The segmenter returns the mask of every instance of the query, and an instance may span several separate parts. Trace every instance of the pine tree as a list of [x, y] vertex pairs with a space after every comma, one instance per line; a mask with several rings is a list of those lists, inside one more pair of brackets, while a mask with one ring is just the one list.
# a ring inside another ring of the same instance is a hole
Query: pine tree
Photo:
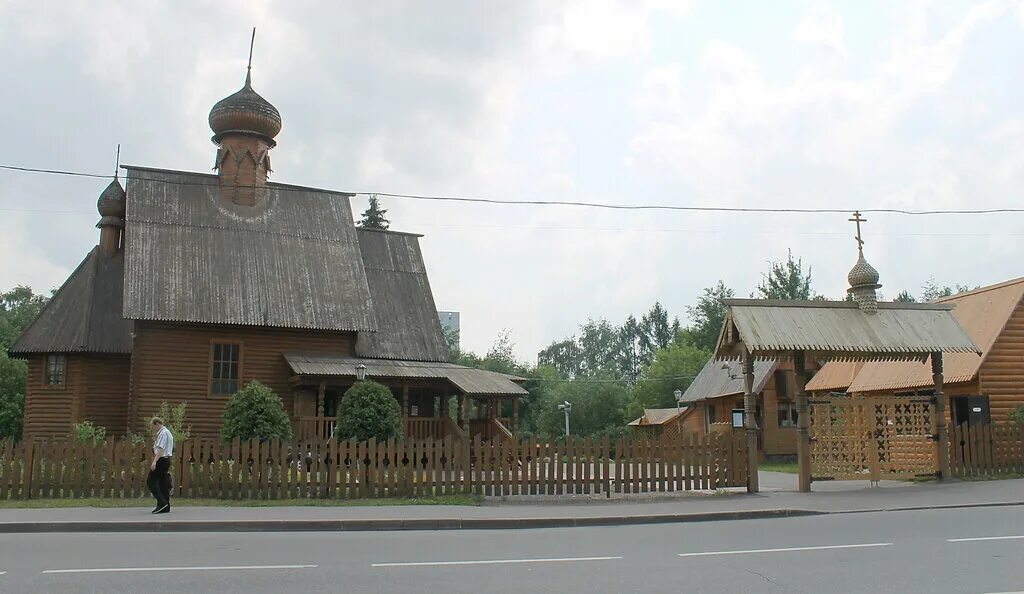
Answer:
[[376, 195], [370, 195], [368, 209], [362, 213], [361, 218], [357, 225], [359, 228], [386, 230], [389, 228], [390, 222], [386, 217], [387, 209], [382, 209]]

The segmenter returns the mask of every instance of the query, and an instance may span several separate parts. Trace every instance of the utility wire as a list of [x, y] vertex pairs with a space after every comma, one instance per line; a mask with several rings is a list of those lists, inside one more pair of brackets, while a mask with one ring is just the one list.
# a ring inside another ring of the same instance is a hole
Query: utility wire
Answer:
[[[847, 214], [856, 210], [863, 213], [917, 215], [975, 215], [1024, 213], [1024, 208], [958, 209], [936, 210], [917, 210], [893, 208], [817, 208], [688, 206], [661, 204], [618, 204], [578, 201], [556, 200], [508, 200], [452, 196], [391, 193], [375, 191], [352, 192], [324, 189], [316, 190], [308, 188], [274, 184], [268, 188], [282, 192], [303, 192], [318, 191], [349, 195], [373, 195], [424, 201], [434, 201], [504, 205], [545, 206], [563, 206], [612, 210], [748, 213], [815, 214]], [[22, 172], [92, 178], [110, 179], [109, 175], [50, 169], [34, 168], [0, 164], [0, 169]], [[203, 186], [228, 188], [253, 186], [242, 186], [222, 185], [215, 181], [199, 182], [172, 181], [164, 179], [132, 176], [132, 180], [183, 186]]]

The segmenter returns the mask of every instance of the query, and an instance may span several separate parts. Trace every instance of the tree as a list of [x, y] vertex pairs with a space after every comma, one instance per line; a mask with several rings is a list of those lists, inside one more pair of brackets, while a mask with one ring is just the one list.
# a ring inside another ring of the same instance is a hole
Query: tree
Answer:
[[640, 329], [636, 319], [633, 315], [629, 315], [619, 331], [619, 353], [620, 359], [619, 366], [632, 386], [637, 382], [642, 372], [642, 363], [640, 359]]
[[226, 442], [236, 438], [245, 441], [253, 439], [291, 439], [292, 429], [288, 415], [285, 411], [281, 398], [268, 387], [257, 380], [252, 380], [230, 398], [223, 414], [223, 422], [220, 435], [222, 440]]
[[758, 285], [757, 290], [760, 297], [764, 299], [795, 300], [807, 300], [812, 299], [811, 283], [812, 279], [810, 266], [804, 273], [801, 259], [794, 260], [792, 252], [788, 251], [787, 261], [783, 262], [771, 261], [769, 272], [764, 275], [762, 283]]
[[[972, 290], [970, 286], [962, 284], [956, 283], [955, 287], [945, 286], [939, 286], [934, 277], [930, 277], [922, 286], [921, 301], [933, 301], [937, 299]], [[974, 289], [979, 288], [975, 285]]]
[[358, 441], [365, 441], [371, 439], [384, 440], [404, 437], [404, 430], [400, 405], [387, 386], [367, 380], [358, 382], [345, 393], [338, 407], [338, 419], [335, 435], [339, 440], [354, 439]]
[[683, 342], [688, 343], [699, 349], [710, 351], [715, 348], [720, 331], [724, 323], [726, 309], [720, 300], [734, 297], [734, 291], [726, 286], [720, 279], [717, 284], [711, 287], [705, 288], [694, 306], [686, 308], [692, 325], [682, 332]]
[[917, 301], [908, 291], [904, 290], [897, 295], [893, 302], [904, 303], [913, 303]]
[[36, 318], [49, 299], [45, 296], [34, 294], [30, 287], [18, 286], [11, 290], [0, 294], [0, 439], [8, 438], [21, 439], [27, 366], [24, 361], [10, 359], [6, 353], [20, 335]]
[[623, 430], [625, 422], [624, 412], [630, 393], [624, 382], [614, 381], [598, 381], [586, 379], [574, 381], [554, 383], [551, 387], [536, 404], [534, 424], [541, 435], [550, 438], [556, 438], [564, 435], [564, 414], [557, 406], [565, 401], [572, 403], [572, 409], [570, 415], [570, 431], [573, 436], [594, 437], [606, 434], [614, 434]]
[[460, 339], [460, 330], [442, 326], [442, 330], [449, 352], [450, 360], [455, 361], [461, 356]]
[[671, 324], [669, 322], [669, 314], [659, 302], [655, 302], [651, 309], [641, 317], [639, 325], [639, 335], [640, 357], [645, 366], [650, 364], [654, 357], [655, 352], [659, 349], [667, 347], [675, 337], [679, 327], [678, 319]]
[[538, 365], [547, 366], [557, 371], [560, 376], [567, 379], [578, 377], [583, 369], [582, 354], [574, 336], [561, 341], [554, 342], [538, 353]]
[[685, 391], [710, 358], [711, 352], [691, 345], [677, 343], [658, 351], [654, 360], [643, 380], [637, 385], [628, 409], [628, 417], [635, 418], [642, 414], [644, 408], [666, 408], [676, 406], [674, 391], [678, 389]]
[[359, 228], [386, 230], [389, 228], [390, 222], [386, 217], [387, 209], [382, 209], [376, 194], [370, 194], [368, 209], [362, 213], [361, 218], [357, 225]]

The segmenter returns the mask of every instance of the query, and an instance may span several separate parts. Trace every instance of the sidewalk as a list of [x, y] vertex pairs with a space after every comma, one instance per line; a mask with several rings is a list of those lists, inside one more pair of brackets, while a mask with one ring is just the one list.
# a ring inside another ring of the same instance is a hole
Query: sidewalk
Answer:
[[705, 521], [809, 515], [1004, 505], [1024, 505], [1024, 479], [977, 482], [926, 483], [922, 484], [883, 481], [880, 487], [870, 488], [867, 482], [815, 483], [813, 494], [794, 493], [796, 476], [764, 472], [761, 476], [762, 493], [754, 495], [743, 493], [715, 494], [667, 494], [609, 499], [591, 496], [564, 496], [557, 499], [524, 497], [485, 501], [482, 506], [224, 507], [177, 507], [172, 514], [153, 517], [147, 508], [0, 509], [0, 533], [159, 531], [308, 531], [535, 528]]

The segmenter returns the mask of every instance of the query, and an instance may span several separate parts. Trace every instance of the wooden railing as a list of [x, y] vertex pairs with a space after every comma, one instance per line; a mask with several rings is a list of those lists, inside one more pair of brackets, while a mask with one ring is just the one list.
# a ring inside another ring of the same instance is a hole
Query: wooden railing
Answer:
[[428, 439], [440, 439], [444, 437], [444, 419], [440, 417], [405, 417], [404, 421], [405, 435], [406, 439], [413, 439], [417, 440]]
[[306, 440], [320, 440], [325, 441], [333, 436], [337, 419], [334, 417], [298, 417], [292, 431], [297, 439]]
[[[730, 435], [690, 435], [675, 441], [662, 441], [569, 439], [565, 442], [482, 440], [478, 436], [470, 442], [448, 439], [436, 441], [390, 440], [386, 442], [253, 440], [248, 442], [192, 439], [176, 445], [171, 467], [175, 497], [189, 498], [246, 499], [330, 499], [475, 494], [495, 496], [635, 493], [716, 489], [747, 484], [745, 435]], [[123, 440], [96, 444], [0, 441], [0, 500], [94, 498], [128, 499], [147, 496], [145, 484], [150, 465], [148, 445]]]
[[469, 425], [470, 430], [469, 435], [472, 438], [478, 435], [485, 441], [491, 441], [495, 439], [513, 439], [513, 434], [508, 429], [509, 423], [509, 419], [501, 418], [491, 419], [490, 418], [470, 420]]

